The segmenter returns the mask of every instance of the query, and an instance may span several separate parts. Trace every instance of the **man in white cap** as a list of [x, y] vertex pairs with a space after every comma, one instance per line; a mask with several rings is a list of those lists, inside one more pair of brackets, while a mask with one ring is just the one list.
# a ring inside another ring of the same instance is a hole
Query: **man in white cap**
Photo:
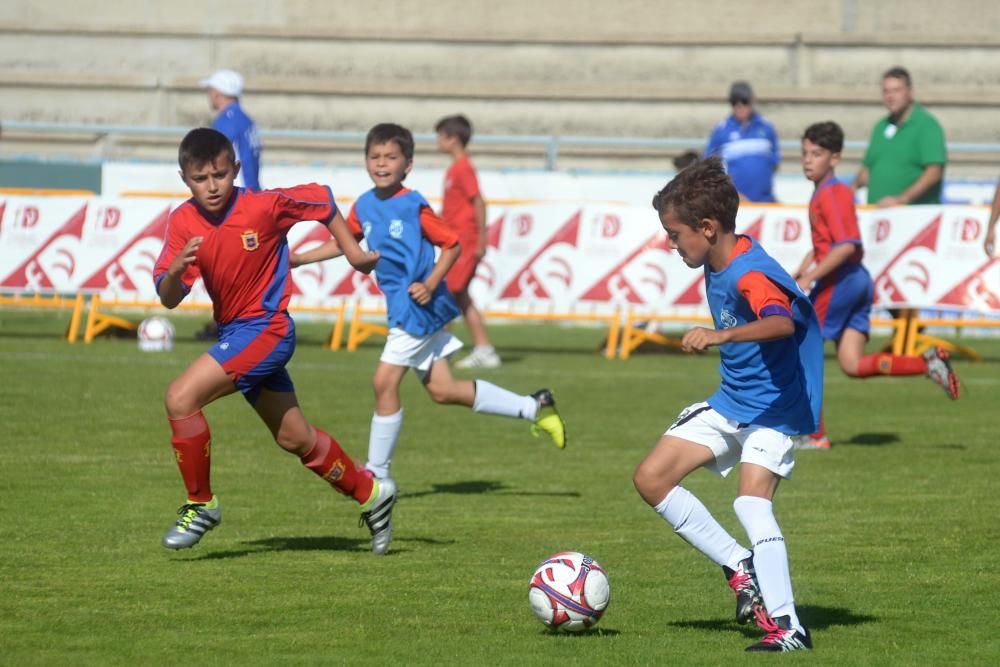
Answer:
[[207, 90], [210, 106], [217, 114], [212, 124], [213, 128], [226, 136], [233, 144], [237, 159], [241, 165], [235, 184], [255, 191], [259, 190], [260, 141], [255, 123], [243, 110], [239, 103], [244, 83], [240, 74], [232, 70], [223, 69], [215, 72], [208, 78], [201, 81], [200, 85]]

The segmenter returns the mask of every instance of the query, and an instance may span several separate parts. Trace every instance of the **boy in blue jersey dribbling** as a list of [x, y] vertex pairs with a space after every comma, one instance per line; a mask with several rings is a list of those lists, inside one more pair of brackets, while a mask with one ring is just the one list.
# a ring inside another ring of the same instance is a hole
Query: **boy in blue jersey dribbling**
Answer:
[[[457, 234], [440, 219], [421, 194], [402, 185], [413, 164], [414, 142], [409, 129], [385, 122], [372, 128], [366, 137], [366, 168], [375, 187], [357, 199], [347, 219], [347, 225], [358, 239], [365, 238], [369, 249], [380, 254], [375, 268], [377, 281], [385, 296], [390, 332], [373, 379], [376, 405], [371, 427], [367, 468], [377, 479], [388, 478], [390, 465], [404, 419], [398, 389], [408, 369], [413, 367], [431, 398], [438, 403], [468, 406], [477, 412], [524, 419], [532, 422], [535, 435], [544, 430], [561, 450], [566, 444], [565, 428], [549, 389], [541, 389], [530, 395], [519, 395], [483, 380], [458, 380], [451, 375], [448, 358], [463, 345], [444, 327], [461, 313], [444, 280], [461, 251]], [[314, 249], [291, 257], [291, 265], [296, 266], [339, 256], [342, 252], [334, 239]], [[442, 248], [435, 260], [435, 246]]]
[[[792, 436], [812, 432], [818, 426], [823, 384], [823, 341], [814, 308], [789, 275], [751, 238], [734, 233], [739, 196], [718, 158], [708, 158], [684, 169], [652, 199], [673, 248], [690, 268], [704, 267], [706, 294], [716, 328], [694, 327], [681, 338], [687, 352], [701, 352], [712, 346], [719, 347], [721, 386], [709, 399], [684, 409], [636, 470], [633, 481], [639, 494], [679, 535], [722, 568], [737, 597], [736, 619], [743, 624], [754, 617], [767, 636], [746, 650], [776, 652], [813, 648], [810, 633], [802, 626], [795, 609], [784, 538], [773, 514], [772, 499], [781, 479], [789, 478], [794, 466]], [[748, 550], [731, 537], [697, 498], [679, 484], [689, 474], [702, 466], [726, 476], [737, 464], [741, 464], [737, 498], [732, 505], [751, 542]]]

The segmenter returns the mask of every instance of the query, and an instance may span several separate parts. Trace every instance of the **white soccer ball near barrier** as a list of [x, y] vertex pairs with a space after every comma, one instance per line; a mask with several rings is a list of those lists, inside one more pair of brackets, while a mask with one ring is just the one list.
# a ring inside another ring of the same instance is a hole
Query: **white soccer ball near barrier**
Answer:
[[175, 333], [174, 325], [166, 318], [161, 316], [153, 316], [142, 321], [137, 330], [139, 350], [148, 352], [172, 350]]

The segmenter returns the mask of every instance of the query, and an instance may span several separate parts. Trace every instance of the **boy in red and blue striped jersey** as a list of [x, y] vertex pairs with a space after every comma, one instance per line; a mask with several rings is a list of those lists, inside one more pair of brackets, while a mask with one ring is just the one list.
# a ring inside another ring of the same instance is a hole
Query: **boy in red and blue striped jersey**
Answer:
[[161, 303], [169, 309], [179, 305], [200, 275], [213, 304], [215, 319], [219, 326], [218, 343], [193, 362], [168, 388], [165, 401], [175, 455], [187, 492], [187, 501], [161, 543], [172, 550], [192, 547], [221, 521], [221, 506], [210, 485], [211, 434], [201, 408], [222, 397], [240, 391], [262, 419], [279, 446], [299, 457], [303, 465], [361, 505], [362, 515], [371, 530], [373, 553], [384, 553], [391, 536], [391, 512], [396, 493], [392, 480], [374, 480], [359, 473], [354, 462], [333, 438], [308, 422], [299, 407], [287, 366], [295, 347], [295, 326], [286, 309], [291, 295], [287, 231], [299, 221], [322, 220], [335, 235], [352, 265], [366, 273], [374, 267], [379, 254], [362, 250], [350, 234], [328, 187], [312, 184], [285, 189], [256, 192], [233, 186], [240, 167], [229, 139], [214, 129], [198, 128], [188, 133], [179, 146], [180, 175], [193, 196], [170, 214], [164, 246], [154, 268], [153, 277]]
[[[958, 378], [950, 366], [947, 350], [931, 346], [922, 356], [904, 356], [885, 353], [863, 354], [870, 330], [869, 321], [874, 289], [872, 280], [861, 262], [864, 255], [852, 190], [836, 178], [834, 170], [840, 159], [844, 138], [842, 129], [835, 122], [820, 122], [807, 127], [802, 139], [802, 162], [804, 174], [816, 185], [809, 207], [809, 214], [813, 249], [804, 259], [795, 277], [802, 290], [809, 291], [821, 325], [824, 340], [835, 340], [840, 368], [850, 377], [925, 375], [943, 387], [950, 398], [958, 399], [960, 388]], [[827, 449], [831, 446], [821, 420], [820, 430], [797, 441], [797, 447], [807, 449]]]

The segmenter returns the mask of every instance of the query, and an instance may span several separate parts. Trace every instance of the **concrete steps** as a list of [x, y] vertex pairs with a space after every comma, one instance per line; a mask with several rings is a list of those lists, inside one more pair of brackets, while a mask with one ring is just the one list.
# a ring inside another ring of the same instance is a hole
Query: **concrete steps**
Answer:
[[[390, 119], [429, 133], [438, 117], [460, 111], [472, 118], [478, 133], [690, 138], [696, 147], [728, 112], [725, 96], [731, 80], [744, 77], [754, 83], [762, 109], [784, 139], [795, 139], [808, 123], [831, 118], [842, 124], [850, 140], [863, 140], [883, 112], [879, 99], [879, 76], [890, 65], [903, 64], [914, 75], [918, 97], [944, 124], [949, 141], [996, 142], [996, 108], [1000, 102], [1000, 9], [971, 0], [954, 0], [946, 13], [929, 0], [802, 2], [760, 0], [736, 13], [726, 0], [701, 0], [696, 9], [678, 0], [625, 0], [615, 3], [443, 0], [419, 5], [393, 0], [375, 5], [359, 2], [216, 0], [207, 14], [201, 1], [91, 3], [83, 16], [73, 2], [32, 3], [14, 0], [0, 8], [0, 120], [100, 123], [145, 126], [192, 126], [210, 123], [211, 115], [197, 81], [219, 66], [238, 69], [248, 81], [243, 104], [263, 128], [364, 131], [376, 122]], [[274, 142], [264, 147], [271, 159], [307, 160], [352, 159], [350, 150], [322, 142]], [[646, 169], [668, 158], [670, 151], [625, 151], [603, 157], [588, 149], [576, 151], [580, 166]], [[115, 157], [172, 158], [172, 140], [116, 140]], [[492, 149], [484, 151], [516, 166], [535, 161], [538, 150]], [[0, 154], [46, 147], [44, 142], [5, 133]], [[978, 169], [984, 157], [956, 156], [956, 168]], [[62, 140], [52, 150], [73, 150]], [[105, 150], [81, 145], [82, 153]]]

